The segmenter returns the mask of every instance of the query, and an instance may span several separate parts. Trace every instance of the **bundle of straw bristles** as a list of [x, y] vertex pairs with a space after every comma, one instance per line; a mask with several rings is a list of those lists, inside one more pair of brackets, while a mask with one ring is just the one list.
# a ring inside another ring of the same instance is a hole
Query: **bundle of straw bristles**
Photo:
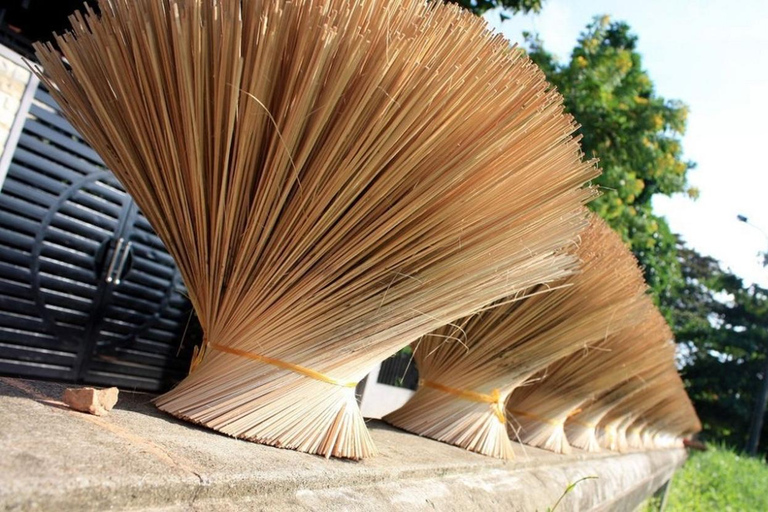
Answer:
[[596, 162], [584, 159], [561, 98], [525, 54], [488, 29], [484, 21], [454, 6], [420, 0], [100, 0], [97, 10], [71, 16], [72, 30], [36, 47], [42, 79], [67, 116], [131, 193], [177, 262], [205, 335], [187, 378], [155, 402], [161, 410], [231, 436], [310, 453], [358, 459], [376, 454], [354, 395], [354, 386], [382, 361], [413, 342], [423, 381], [413, 400], [386, 420], [407, 430], [497, 457], [511, 457], [510, 436], [563, 452], [572, 425], [602, 423], [583, 436], [591, 450], [599, 444], [649, 446], [681, 439], [699, 427], [691, 408], [679, 415], [686, 394], [674, 379], [671, 336], [648, 299], [638, 265], [618, 237], [584, 208], [597, 193], [590, 183], [599, 173]]

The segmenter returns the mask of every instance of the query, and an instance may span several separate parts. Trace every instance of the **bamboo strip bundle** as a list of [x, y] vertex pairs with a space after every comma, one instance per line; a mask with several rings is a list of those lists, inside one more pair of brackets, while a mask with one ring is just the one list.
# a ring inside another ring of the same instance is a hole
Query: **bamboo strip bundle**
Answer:
[[656, 430], [659, 434], [667, 433], [673, 445], [678, 445], [682, 444], [684, 440], [691, 440], [693, 436], [702, 430], [702, 425], [697, 415], [694, 407], [686, 393], [686, 395], [678, 400], [675, 409], [660, 420], [653, 421], [648, 427]]
[[679, 393], [676, 397], [676, 407], [669, 413], [654, 411], [648, 414], [649, 418], [649, 426], [655, 429], [668, 432], [678, 440], [682, 442], [683, 439], [690, 439], [702, 430], [702, 425], [694, 406], [687, 392]]
[[680, 389], [676, 394], [646, 410], [627, 430], [627, 443], [629, 447], [639, 449], [655, 447], [656, 444], [665, 444], [663, 439], [667, 439], [677, 444], [681, 443], [683, 439], [692, 435], [701, 430], [701, 425], [694, 408], [684, 390]]
[[666, 323], [647, 295], [643, 297], [644, 311], [639, 316], [639, 326], [622, 330], [551, 365], [532, 379], [532, 384], [520, 387], [509, 397], [506, 410], [519, 424], [519, 430], [516, 434], [524, 443], [559, 453], [570, 453], [571, 448], [565, 435], [564, 424], [569, 417], [579, 412], [580, 408], [611, 388], [635, 374], [634, 368], [638, 361], [669, 343], [671, 333]]
[[666, 409], [666, 400], [650, 409], [636, 419], [626, 428], [626, 443], [629, 448], [639, 450], [653, 448], [653, 444], [649, 441], [651, 436], [644, 438], [642, 433], [650, 428], [651, 420], [654, 416], [654, 412], [657, 408]]
[[565, 424], [566, 437], [570, 445], [592, 452], [600, 451], [601, 448], [597, 438], [597, 427], [609, 411], [621, 403], [646, 390], [656, 379], [668, 372], [670, 368], [674, 369], [674, 360], [675, 346], [671, 343], [663, 343], [660, 347], [649, 352], [641, 358], [635, 361], [632, 368], [633, 374], [628, 378], [601, 395], [591, 402], [586, 402], [581, 406], [579, 411], [568, 418]]
[[646, 447], [643, 435], [643, 431], [650, 428], [656, 431], [650, 439], [666, 439], [658, 446], [682, 446], [683, 438], [700, 430], [701, 426], [695, 411], [685, 390], [682, 380], [678, 380], [675, 385], [677, 390], [666, 399], [649, 408], [644, 408], [634, 421], [626, 429], [626, 440], [628, 448], [642, 449]]
[[[678, 435], [669, 432], [667, 428], [661, 428], [659, 423], [652, 426], [647, 415], [655, 413], [651, 411], [660, 411], [668, 415], [673, 416], [680, 410], [679, 405], [674, 399], [674, 397], [670, 397], [655, 406], [633, 422], [626, 430], [626, 444], [629, 449], [641, 450], [658, 448], [663, 447], [670, 442], [677, 444], [681, 444], [682, 440]], [[648, 432], [644, 438], [643, 432]]]
[[642, 435], [642, 431], [648, 427], [649, 423], [645, 418], [639, 418], [627, 428], [626, 440], [628, 448], [640, 450], [645, 448], [645, 446]]
[[621, 329], [631, 326], [641, 317], [640, 312], [647, 305], [644, 300], [645, 286], [640, 268], [618, 235], [598, 217], [591, 215], [589, 228], [583, 233], [581, 243], [575, 252], [582, 262], [581, 272], [559, 283], [556, 290], [538, 289], [522, 300], [507, 300], [486, 311], [441, 328], [414, 343], [414, 356], [421, 379], [418, 391], [404, 406], [383, 418], [386, 422], [409, 431], [473, 451], [498, 458], [511, 458], [513, 451], [507, 432], [504, 403], [516, 387], [550, 364]]
[[155, 401], [161, 410], [232, 436], [328, 456], [362, 458], [376, 452], [354, 398], [354, 385], [380, 361], [428, 332], [538, 284], [561, 279], [573, 273], [576, 258], [562, 251], [585, 225], [582, 206], [594, 193], [583, 185], [598, 174], [594, 163], [582, 161], [572, 119], [563, 113], [562, 101], [533, 63], [478, 19], [456, 7], [414, 0], [99, 0], [99, 12], [72, 16], [73, 31], [55, 38], [56, 44], [35, 47], [46, 74], [42, 77], [74, 126], [81, 131], [127, 188], [175, 258], [205, 333], [205, 343], [193, 362], [193, 371], [180, 385]]
[[630, 448], [627, 442], [627, 428], [649, 409], [667, 400], [680, 392], [684, 393], [683, 384], [675, 368], [671, 366], [666, 372], [659, 376], [641, 393], [637, 394], [618, 404], [605, 415], [598, 429], [598, 441], [602, 447], [613, 451], [624, 452]]
[[[620, 452], [626, 452], [631, 448], [628, 440], [630, 427], [639, 415], [636, 411], [629, 413], [627, 407], [637, 406], [638, 403], [643, 401], [636, 396], [616, 406], [616, 408], [608, 413], [596, 430], [598, 442], [602, 448], [613, 451]], [[655, 384], [648, 387], [646, 392], [649, 396], [658, 392], [662, 387]], [[662, 396], [662, 401], [666, 398]]]

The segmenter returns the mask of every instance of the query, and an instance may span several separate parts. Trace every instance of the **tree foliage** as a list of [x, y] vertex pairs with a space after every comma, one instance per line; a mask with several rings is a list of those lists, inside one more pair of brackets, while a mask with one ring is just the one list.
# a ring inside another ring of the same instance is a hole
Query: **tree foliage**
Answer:
[[497, 9], [501, 9], [500, 15], [503, 21], [509, 17], [507, 13], [515, 14], [516, 13], [538, 13], [541, 9], [544, 0], [447, 0], [448, 2], [456, 4], [478, 15], [481, 15], [490, 10]]
[[[755, 401], [763, 379], [768, 377], [763, 372], [768, 344], [768, 325], [764, 322], [768, 315], [768, 290], [755, 285], [745, 286], [741, 279], [724, 269], [713, 258], [701, 255], [678, 240], [678, 252], [683, 278], [676, 289], [663, 302], [671, 314], [672, 326], [681, 347], [681, 362], [688, 391], [702, 420], [705, 437], [741, 448], [746, 441]], [[765, 452], [767, 440], [764, 427], [761, 446]]]
[[587, 156], [599, 158], [603, 174], [597, 181], [604, 194], [590, 205], [600, 215], [628, 242], [646, 271], [648, 282], [657, 295], [664, 295], [679, 277], [679, 268], [675, 253], [675, 240], [665, 220], [652, 212], [652, 197], [656, 194], [670, 195], [682, 191], [696, 197], [697, 192], [687, 186], [687, 173], [695, 165], [683, 158], [680, 138], [685, 130], [688, 108], [679, 101], [666, 99], [657, 94], [636, 47], [637, 39], [626, 23], [610, 21], [606, 15], [594, 19], [581, 35], [568, 61], [561, 62], [548, 52], [539, 37], [526, 34], [529, 55], [542, 68], [550, 82], [558, 88], [564, 98], [566, 108], [581, 126], [582, 148]]

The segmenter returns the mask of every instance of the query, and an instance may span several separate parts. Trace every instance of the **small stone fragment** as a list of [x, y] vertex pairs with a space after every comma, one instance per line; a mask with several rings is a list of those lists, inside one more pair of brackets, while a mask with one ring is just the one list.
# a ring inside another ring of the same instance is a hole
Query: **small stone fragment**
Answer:
[[99, 390], [94, 388], [85, 387], [83, 388], [70, 388], [65, 390], [63, 396], [63, 401], [73, 409], [99, 416], [104, 416], [112, 409], [117, 402], [119, 393], [118, 388], [114, 387]]

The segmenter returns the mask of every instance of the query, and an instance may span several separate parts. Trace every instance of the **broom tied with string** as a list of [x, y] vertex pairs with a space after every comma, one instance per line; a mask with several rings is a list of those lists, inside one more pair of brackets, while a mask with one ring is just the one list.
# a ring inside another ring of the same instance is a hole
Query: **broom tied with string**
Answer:
[[633, 449], [642, 449], [643, 445], [639, 430], [636, 424], [643, 421], [648, 410], [652, 410], [659, 404], [665, 403], [678, 393], [684, 391], [680, 380], [674, 365], [666, 374], [660, 375], [651, 381], [641, 393], [635, 394], [616, 404], [603, 418], [598, 433], [598, 442], [607, 448], [616, 451], [624, 452]]
[[598, 174], [592, 162], [583, 162], [572, 119], [563, 113], [562, 101], [535, 65], [482, 21], [456, 7], [416, 0], [295, 0], [99, 0], [99, 11], [72, 16], [72, 31], [35, 48], [45, 71], [42, 78], [70, 121], [92, 145], [132, 195], [177, 262], [206, 336], [189, 377], [155, 402], [162, 411], [232, 436], [311, 453], [357, 459], [376, 453], [354, 398], [354, 386], [374, 365], [429, 332], [539, 284], [561, 280], [572, 273], [577, 261], [561, 249], [574, 241], [586, 222], [580, 208], [594, 193], [582, 186]]
[[609, 411], [601, 421], [598, 430], [598, 441], [602, 447], [613, 451], [626, 452], [629, 448], [627, 441], [627, 431], [630, 425], [643, 415], [645, 411], [669, 399], [683, 389], [683, 384], [675, 368], [671, 366], [668, 371], [658, 377], [641, 393], [636, 394], [618, 404]]
[[529, 290], [523, 297], [508, 298], [480, 313], [436, 330], [414, 344], [414, 356], [421, 380], [417, 392], [404, 406], [383, 418], [386, 422], [414, 433], [497, 458], [512, 458], [512, 447], [508, 434], [504, 404], [510, 393], [534, 374], [548, 365], [637, 321], [639, 309], [645, 307], [643, 277], [635, 259], [617, 235], [597, 216], [592, 215], [578, 247], [570, 248], [581, 261], [581, 271], [561, 282]]
[[[700, 424], [681, 381], [674, 381], [667, 386], [665, 395], [658, 397], [655, 403], [649, 401], [639, 405], [632, 416], [627, 415], [627, 425], [624, 431], [623, 441], [627, 449], [644, 449], [657, 447], [653, 441], [646, 445], [648, 439], [659, 438], [664, 438], [669, 440], [671, 444], [681, 445], [683, 437], [700, 430]], [[647, 430], [655, 430], [656, 433], [644, 438], [643, 433]]]
[[674, 372], [674, 344], [667, 343], [654, 350], [650, 350], [641, 358], [634, 362], [633, 374], [627, 379], [619, 383], [590, 402], [585, 402], [576, 413], [569, 416], [565, 424], [566, 437], [570, 445], [589, 451], [595, 452], [602, 450], [598, 441], [597, 427], [609, 412], [621, 403], [630, 399], [634, 396], [645, 392], [659, 378], [671, 371]]
[[[681, 405], [676, 396], [670, 396], [652, 407], [644, 411], [625, 428], [624, 435], [625, 450], [644, 450], [675, 446], [682, 446], [682, 439], [681, 432], [675, 432], [669, 427], [667, 422], [679, 412]], [[651, 420], [658, 421], [655, 425], [655, 429], [651, 425]], [[663, 414], [663, 417], [656, 417], [656, 414]], [[644, 439], [644, 432], [649, 433]], [[650, 430], [655, 430], [652, 435]], [[679, 392], [684, 394], [683, 389]]]
[[694, 436], [702, 430], [702, 424], [698, 416], [691, 400], [686, 392], [679, 392], [674, 399], [675, 403], [675, 407], [670, 407], [670, 410], [653, 410], [646, 413], [644, 420], [647, 424], [647, 429], [659, 432], [666, 432], [671, 436], [679, 443], [692, 440]]
[[702, 426], [688, 395], [683, 391], [679, 391], [676, 395], [670, 398], [666, 403], [662, 403], [645, 412], [642, 418], [637, 421], [641, 424], [637, 426], [639, 433], [640, 443], [638, 447], [644, 448], [670, 446], [680, 446], [684, 440], [690, 440], [694, 435], [702, 430]]
[[643, 296], [643, 308], [637, 314], [638, 324], [609, 336], [551, 365], [532, 378], [529, 385], [519, 387], [510, 397], [507, 403], [507, 413], [520, 425], [516, 434], [524, 443], [559, 453], [570, 453], [571, 449], [565, 434], [564, 425], [567, 419], [577, 413], [586, 404], [618, 383], [631, 378], [636, 372], [635, 365], [653, 351], [661, 349], [671, 338], [671, 332], [648, 296]]

